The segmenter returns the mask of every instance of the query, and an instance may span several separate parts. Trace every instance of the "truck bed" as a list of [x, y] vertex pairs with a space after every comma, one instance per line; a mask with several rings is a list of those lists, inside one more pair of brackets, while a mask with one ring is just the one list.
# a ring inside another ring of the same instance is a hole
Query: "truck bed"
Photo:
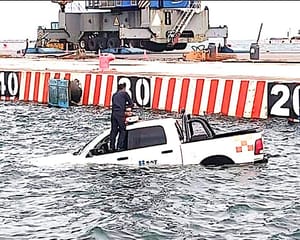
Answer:
[[245, 130], [241, 130], [237, 131], [229, 132], [218, 134], [215, 135], [214, 138], [221, 138], [234, 136], [239, 135], [249, 134], [253, 133], [257, 133], [258, 131], [255, 129], [247, 129]]
[[242, 130], [230, 132], [223, 133], [214, 135], [212, 138], [208, 138], [207, 135], [204, 134], [200, 135], [195, 135], [191, 138], [190, 142], [194, 142], [206, 140], [213, 139], [229, 137], [240, 135], [255, 133], [259, 132], [255, 129], [245, 129], [247, 130]]

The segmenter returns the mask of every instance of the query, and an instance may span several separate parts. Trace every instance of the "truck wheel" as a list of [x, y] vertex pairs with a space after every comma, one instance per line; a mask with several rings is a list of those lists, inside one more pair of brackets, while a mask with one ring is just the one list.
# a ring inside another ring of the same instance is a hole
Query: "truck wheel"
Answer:
[[229, 158], [226, 156], [218, 155], [214, 155], [216, 156], [211, 156], [207, 158], [202, 161], [201, 162], [200, 164], [204, 166], [218, 166], [234, 164], [233, 160]]
[[109, 38], [107, 42], [107, 47], [110, 48], [116, 48], [120, 47], [120, 40], [118, 38], [114, 37], [110, 38]]

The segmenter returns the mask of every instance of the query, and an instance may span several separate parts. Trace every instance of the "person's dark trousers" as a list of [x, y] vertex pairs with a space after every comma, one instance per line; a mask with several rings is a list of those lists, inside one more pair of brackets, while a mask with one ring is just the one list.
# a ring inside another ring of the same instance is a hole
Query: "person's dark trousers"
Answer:
[[124, 116], [118, 114], [114, 114], [114, 112], [111, 117], [111, 125], [110, 142], [110, 146], [111, 150], [115, 151], [115, 142], [117, 134], [119, 133], [118, 141], [117, 146], [118, 149], [124, 149], [125, 138], [126, 134], [126, 128]]

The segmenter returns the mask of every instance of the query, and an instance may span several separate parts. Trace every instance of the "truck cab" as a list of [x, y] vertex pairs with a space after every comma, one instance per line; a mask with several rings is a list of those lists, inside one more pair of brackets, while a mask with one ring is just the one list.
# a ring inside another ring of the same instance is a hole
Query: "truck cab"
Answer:
[[79, 151], [75, 151], [74, 155], [82, 155], [88, 158], [99, 158], [99, 162], [114, 164], [125, 164], [142, 166], [146, 165], [169, 164], [173, 165], [182, 164], [182, 159], [180, 151], [181, 138], [176, 128], [177, 121], [173, 119], [164, 119], [163, 121], [159, 120], [143, 121], [127, 126], [125, 150], [112, 152], [109, 148], [109, 137], [110, 131], [107, 130], [93, 140], [87, 145]]

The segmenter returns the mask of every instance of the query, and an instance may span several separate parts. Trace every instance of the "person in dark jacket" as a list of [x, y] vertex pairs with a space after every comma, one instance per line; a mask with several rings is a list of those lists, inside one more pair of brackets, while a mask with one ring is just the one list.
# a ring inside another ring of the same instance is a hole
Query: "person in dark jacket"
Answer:
[[125, 112], [127, 107], [131, 107], [131, 109], [134, 105], [134, 104], [128, 93], [126, 91], [126, 84], [124, 83], [118, 85], [118, 91], [112, 95], [112, 105], [111, 122], [110, 143], [110, 149], [115, 152], [115, 145], [116, 137], [119, 133], [117, 145], [117, 150], [119, 151], [124, 149], [125, 147], [126, 128], [125, 119]]

